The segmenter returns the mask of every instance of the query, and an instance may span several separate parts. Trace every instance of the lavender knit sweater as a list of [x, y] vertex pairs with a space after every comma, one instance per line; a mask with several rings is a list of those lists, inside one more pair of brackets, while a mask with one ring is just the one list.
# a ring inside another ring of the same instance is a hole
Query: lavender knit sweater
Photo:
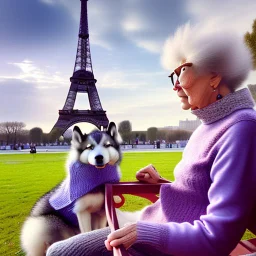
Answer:
[[206, 256], [227, 256], [236, 245], [248, 227], [256, 233], [256, 192], [255, 188], [256, 182], [256, 112], [253, 108], [254, 103], [247, 88], [228, 95], [222, 99], [202, 109], [194, 110], [193, 113], [201, 119], [202, 124], [192, 135], [184, 151], [182, 161], [175, 167], [175, 181], [171, 184], [163, 185], [161, 189], [160, 198], [155, 204], [146, 208], [143, 212], [137, 227], [138, 236], [135, 245], [151, 245], [164, 254], [183, 256], [187, 255]]

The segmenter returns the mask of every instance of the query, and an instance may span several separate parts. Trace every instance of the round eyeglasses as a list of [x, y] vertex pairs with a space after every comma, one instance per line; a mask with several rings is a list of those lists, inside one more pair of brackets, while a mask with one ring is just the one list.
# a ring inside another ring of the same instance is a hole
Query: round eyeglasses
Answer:
[[170, 77], [173, 85], [174, 87], [178, 82], [179, 84], [179, 77], [182, 69], [186, 67], [190, 67], [194, 64], [190, 63], [185, 63], [181, 65], [174, 70], [174, 72], [170, 73], [172, 74], [167, 77]]

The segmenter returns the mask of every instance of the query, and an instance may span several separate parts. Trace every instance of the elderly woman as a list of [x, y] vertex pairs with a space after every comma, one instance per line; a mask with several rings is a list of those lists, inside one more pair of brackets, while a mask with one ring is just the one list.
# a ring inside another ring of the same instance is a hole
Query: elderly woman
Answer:
[[[254, 103], [248, 89], [236, 90], [246, 78], [251, 66], [250, 54], [244, 45], [242, 39], [230, 33], [224, 32], [202, 31], [197, 27], [192, 28], [188, 24], [178, 30], [174, 36], [167, 40], [164, 50], [163, 59], [164, 66], [172, 72], [170, 76], [174, 89], [180, 98], [183, 109], [192, 109], [192, 113], [202, 120], [202, 125], [193, 133], [184, 151], [182, 159], [174, 170], [175, 179], [173, 183], [162, 185], [159, 200], [154, 204], [149, 206], [142, 210], [139, 220], [112, 233], [108, 228], [80, 235], [55, 244], [50, 247], [47, 255], [112, 255], [111, 248], [122, 244], [126, 247], [131, 255], [166, 255], [227, 256], [233, 249], [241, 238], [247, 228], [256, 233], [256, 195], [255, 191], [256, 177], [256, 113], [254, 109]], [[149, 165], [137, 173], [137, 179], [154, 183], [161, 180], [159, 174]]]

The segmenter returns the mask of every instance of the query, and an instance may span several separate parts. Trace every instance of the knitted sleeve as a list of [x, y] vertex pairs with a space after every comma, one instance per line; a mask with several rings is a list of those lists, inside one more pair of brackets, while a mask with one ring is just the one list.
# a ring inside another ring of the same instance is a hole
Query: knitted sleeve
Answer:
[[182, 256], [183, 255], [209, 256], [213, 255], [217, 256], [227, 256], [233, 249], [241, 238], [248, 225], [249, 215], [256, 200], [255, 186], [256, 182], [256, 121], [241, 121], [235, 124], [226, 131], [221, 137], [215, 146], [215, 149], [217, 153], [211, 171], [212, 184], [208, 192], [209, 204], [206, 215], [202, 216], [192, 224], [186, 222], [181, 224], [172, 222], [165, 224], [159, 224], [140, 221], [137, 225], [137, 230], [138, 234], [136, 244], [149, 244], [153, 246], [163, 253]]

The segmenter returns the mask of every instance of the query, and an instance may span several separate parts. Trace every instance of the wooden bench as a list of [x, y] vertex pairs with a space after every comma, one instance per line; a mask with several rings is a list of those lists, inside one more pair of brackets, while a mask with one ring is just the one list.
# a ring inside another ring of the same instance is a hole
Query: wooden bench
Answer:
[[[137, 196], [147, 199], [153, 203], [158, 199], [158, 195], [160, 190], [160, 188], [163, 183], [155, 184], [149, 184], [137, 182], [123, 182], [115, 184], [105, 184], [105, 203], [106, 213], [109, 225], [112, 231], [119, 229], [117, 217], [115, 209], [120, 207], [124, 204], [125, 200], [123, 195], [126, 194]], [[256, 252], [256, 238], [248, 240], [240, 241], [236, 247], [231, 253], [230, 256], [236, 256], [248, 254]], [[130, 256], [123, 246], [113, 249], [114, 256]], [[113, 196], [119, 196], [122, 200], [120, 203], [116, 204], [113, 199]]]

